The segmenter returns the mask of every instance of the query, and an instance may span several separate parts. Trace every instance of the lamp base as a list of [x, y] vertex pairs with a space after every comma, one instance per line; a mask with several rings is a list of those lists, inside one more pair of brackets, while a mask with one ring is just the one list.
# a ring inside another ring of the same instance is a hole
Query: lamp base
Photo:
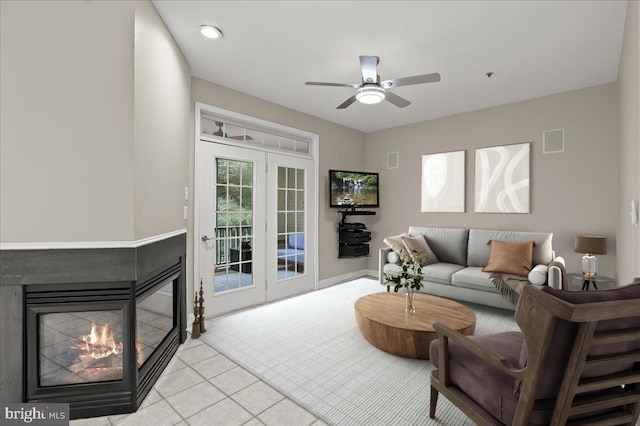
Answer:
[[596, 291], [597, 289], [598, 291], [597, 283], [596, 285], [595, 277], [588, 279], [585, 277], [582, 288], [583, 291], [588, 291], [590, 283], [592, 283]]
[[598, 261], [596, 257], [590, 253], [586, 253], [582, 258], [582, 271], [584, 275], [584, 280], [594, 280], [598, 272]]

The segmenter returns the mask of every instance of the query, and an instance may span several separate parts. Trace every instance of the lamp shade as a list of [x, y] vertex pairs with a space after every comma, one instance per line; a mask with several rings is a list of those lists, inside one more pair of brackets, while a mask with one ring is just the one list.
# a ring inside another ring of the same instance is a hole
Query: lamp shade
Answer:
[[575, 239], [575, 245], [574, 252], [579, 253], [602, 254], [606, 254], [606, 237], [598, 236], [577, 236]]

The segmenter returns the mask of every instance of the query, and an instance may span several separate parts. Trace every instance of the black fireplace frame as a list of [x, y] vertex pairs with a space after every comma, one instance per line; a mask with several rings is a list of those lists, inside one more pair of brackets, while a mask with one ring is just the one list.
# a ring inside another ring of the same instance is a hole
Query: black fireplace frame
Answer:
[[[0, 402], [7, 403], [27, 402], [27, 350], [33, 347], [32, 335], [26, 332], [27, 297], [31, 298], [30, 308], [38, 291], [53, 291], [59, 288], [81, 291], [85, 288], [100, 289], [104, 292], [121, 292], [121, 302], [126, 305], [128, 320], [135, 324], [135, 297], [143, 297], [158, 282], [164, 282], [178, 273], [174, 290], [175, 310], [174, 320], [178, 325], [156, 348], [154, 352], [135, 374], [127, 375], [130, 387], [124, 386], [113, 391], [114, 396], [127, 401], [117, 405], [122, 412], [133, 412], [138, 408], [178, 348], [187, 339], [186, 278], [186, 230], [180, 230], [123, 246], [118, 244], [106, 248], [104, 243], [91, 248], [22, 248], [0, 249], [0, 321], [3, 325], [0, 329]], [[94, 417], [115, 412], [85, 403], [64, 400], [42, 390], [28, 398], [42, 398], [49, 402], [71, 402], [71, 418]], [[131, 348], [130, 361], [135, 364], [136, 351]], [[84, 390], [89, 388], [73, 385]], [[131, 388], [136, 385], [135, 393]]]
[[[182, 281], [181, 264], [177, 263], [140, 283], [121, 282], [47, 285], [31, 285], [25, 287], [25, 325], [24, 329], [25, 353], [25, 402], [70, 402], [71, 418], [95, 417], [133, 412], [137, 409], [153, 386], [176, 351], [180, 343], [180, 304], [178, 299]], [[121, 310], [123, 315], [123, 380], [40, 387], [39, 356], [39, 315], [48, 313], [93, 311]], [[138, 369], [136, 349], [136, 301], [169, 283], [173, 284], [173, 327], [145, 362]]]

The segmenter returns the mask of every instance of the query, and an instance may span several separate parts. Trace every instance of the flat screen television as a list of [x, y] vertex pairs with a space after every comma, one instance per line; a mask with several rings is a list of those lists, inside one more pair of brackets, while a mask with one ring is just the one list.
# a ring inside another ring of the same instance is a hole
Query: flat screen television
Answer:
[[366, 208], [379, 207], [379, 174], [372, 172], [363, 172], [339, 170], [329, 170], [329, 183], [330, 207], [343, 208]]

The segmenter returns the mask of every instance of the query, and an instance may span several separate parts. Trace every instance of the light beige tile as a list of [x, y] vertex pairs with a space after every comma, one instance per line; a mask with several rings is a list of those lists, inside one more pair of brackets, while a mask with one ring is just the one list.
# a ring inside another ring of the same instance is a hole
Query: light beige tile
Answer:
[[209, 379], [234, 368], [238, 365], [223, 355], [220, 354], [213, 357], [197, 363], [192, 366], [197, 372], [206, 378]]
[[210, 382], [228, 395], [232, 395], [237, 392], [258, 381], [258, 378], [257, 378], [247, 371], [239, 367], [235, 368], [210, 379]]
[[265, 426], [263, 423], [256, 418], [253, 418], [243, 425], [244, 426]]
[[108, 416], [103, 416], [105, 417], [100, 417], [83, 419], [71, 420], [69, 424], [72, 426], [112, 426]]
[[206, 344], [202, 344], [195, 347], [183, 350], [178, 353], [178, 357], [188, 365], [192, 365], [201, 361], [212, 357], [220, 353]]
[[157, 426], [171, 426], [181, 421], [182, 419], [169, 405], [166, 401], [162, 400], [162, 401], [139, 410], [135, 413], [127, 417], [121, 422], [118, 423], [119, 426], [146, 426], [150, 425]]
[[211, 426], [215, 425], [226, 426], [238, 426], [243, 424], [252, 418], [251, 414], [229, 398], [225, 398], [225, 399], [202, 411], [188, 418], [187, 421], [190, 426]]
[[259, 420], [263, 422], [267, 426], [303, 426], [310, 425], [317, 420], [316, 417], [311, 414], [288, 399], [284, 399], [258, 416]]
[[160, 393], [165, 398], [194, 386], [204, 381], [204, 378], [190, 368], [185, 368], [161, 377], [159, 379], [154, 387], [154, 389]]
[[257, 415], [281, 400], [285, 397], [263, 382], [259, 381], [232, 395], [232, 398], [251, 413]]
[[107, 416], [113, 425], [117, 425], [124, 420], [124, 419], [133, 414], [123, 414], [119, 415]]
[[187, 418], [218, 402], [226, 397], [223, 393], [210, 383], [206, 381], [169, 397], [167, 399], [170, 405], [181, 415], [185, 418]]
[[203, 340], [199, 339], [192, 339], [190, 333], [189, 333], [187, 338], [183, 344], [179, 348], [178, 352], [194, 347], [204, 344]]
[[162, 373], [161, 376], [164, 376], [170, 374], [174, 372], [182, 369], [188, 367], [186, 363], [184, 363], [181, 359], [176, 356], [174, 356]]
[[162, 396], [154, 389], [152, 389], [147, 395], [142, 403], [138, 409], [141, 409], [154, 404], [158, 402], [162, 399]]

